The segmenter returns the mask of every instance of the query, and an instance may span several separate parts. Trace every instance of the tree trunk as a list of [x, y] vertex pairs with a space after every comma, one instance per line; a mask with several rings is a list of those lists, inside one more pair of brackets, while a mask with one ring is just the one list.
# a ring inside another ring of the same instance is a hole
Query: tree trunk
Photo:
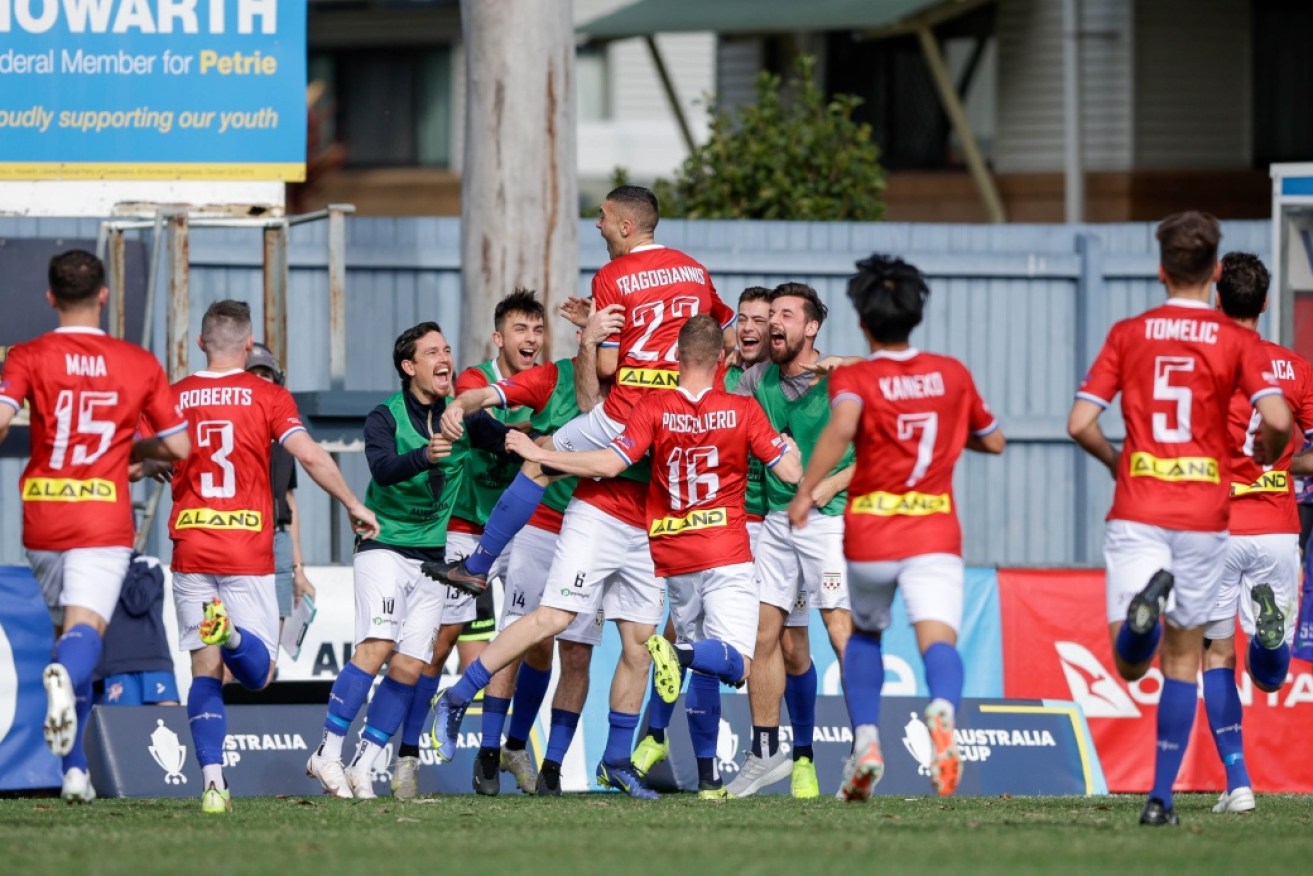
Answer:
[[573, 328], [554, 313], [556, 306], [578, 288], [578, 217], [574, 39], [571, 3], [565, 0], [461, 0], [461, 10], [466, 69], [465, 131], [462, 182], [462, 322], [459, 354], [466, 365], [492, 357], [493, 314], [497, 301], [518, 286], [537, 290], [547, 310], [548, 339], [543, 361], [566, 355], [574, 348]]

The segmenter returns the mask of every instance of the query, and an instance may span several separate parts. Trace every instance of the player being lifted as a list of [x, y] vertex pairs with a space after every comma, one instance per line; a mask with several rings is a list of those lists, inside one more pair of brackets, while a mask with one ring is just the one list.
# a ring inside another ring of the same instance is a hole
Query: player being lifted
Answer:
[[280, 441], [316, 483], [348, 509], [355, 532], [369, 536], [378, 532], [375, 517], [351, 492], [332, 458], [308, 435], [289, 391], [244, 370], [252, 342], [249, 306], [242, 302], [225, 300], [210, 305], [203, 318], [198, 345], [206, 355], [207, 367], [173, 385], [180, 407], [187, 412], [195, 453], [175, 467], [170, 535], [173, 541], [173, 591], [180, 633], [179, 649], [191, 652], [192, 683], [187, 700], [190, 729], [202, 774], [202, 811], [222, 814], [232, 807], [222, 768], [227, 723], [221, 688], [225, 666], [243, 687], [259, 690], [272, 680], [279, 641], [279, 614], [274, 580], [273, 509], [269, 477], [271, 442]]
[[[1279, 459], [1288, 440], [1292, 417], [1271, 370], [1270, 358], [1256, 334], [1209, 307], [1210, 290], [1220, 271], [1216, 253], [1221, 232], [1214, 217], [1196, 211], [1170, 215], [1156, 229], [1160, 250], [1159, 278], [1169, 293], [1165, 304], [1115, 324], [1080, 388], [1069, 416], [1068, 429], [1075, 442], [1112, 471], [1116, 482], [1104, 540], [1107, 616], [1118, 672], [1129, 681], [1145, 674], [1161, 642], [1162, 693], [1158, 704], [1154, 781], [1139, 822], [1146, 825], [1179, 824], [1171, 794], [1195, 717], [1204, 628], [1217, 597], [1226, 555], [1231, 454], [1226, 415], [1237, 389], [1258, 412], [1256, 452]], [[1097, 419], [1119, 393], [1127, 436], [1120, 451], [1103, 435]]]
[[[92, 705], [92, 678], [130, 561], [135, 528], [128, 485], [129, 459], [177, 460], [186, 457], [191, 447], [185, 419], [176, 406], [159, 361], [138, 346], [108, 336], [100, 329], [101, 313], [108, 297], [102, 262], [90, 253], [74, 250], [50, 259], [46, 300], [57, 312], [59, 328], [9, 350], [0, 379], [0, 442], [6, 436], [12, 420], [26, 401], [31, 408], [30, 457], [19, 483], [23, 512], [23, 545], [56, 627], [62, 628], [52, 661], [42, 673], [49, 706], [42, 731], [53, 754], [62, 758], [62, 798], [72, 803], [95, 799], [81, 740]], [[155, 437], [134, 443], [134, 436], [143, 420]]]
[[[653, 242], [659, 215], [657, 198], [646, 188], [626, 185], [610, 191], [600, 209], [597, 225], [611, 261], [595, 274], [592, 285], [593, 299], [598, 310], [620, 303], [626, 318], [622, 329], [602, 345], [596, 361], [599, 379], [615, 383], [604, 402], [557, 431], [550, 440], [554, 450], [603, 449], [622, 429], [629, 411], [647, 392], [672, 390], [677, 383], [676, 339], [683, 322], [697, 313], [709, 313], [727, 328], [735, 314], [719, 299], [706, 268], [683, 253]], [[538, 466], [526, 465], [491, 512], [476, 550], [467, 558], [432, 569], [436, 579], [477, 594], [487, 587], [487, 573], [496, 558], [534, 512], [550, 479]]]
[[[1246, 667], [1256, 687], [1267, 692], [1278, 690], [1286, 679], [1296, 624], [1286, 622], [1298, 611], [1301, 561], [1299, 547], [1300, 522], [1290, 475], [1295, 441], [1269, 465], [1260, 466], [1250, 455], [1261, 418], [1242, 392], [1231, 396], [1229, 420], [1231, 461], [1229, 535], [1220, 589], [1204, 631], [1203, 682], [1205, 708], [1217, 750], [1226, 771], [1226, 788], [1213, 812], [1250, 812], [1256, 805], [1244, 758], [1241, 729], [1243, 713], [1236, 683], [1235, 621], [1237, 616], [1249, 640]], [[1216, 287], [1220, 310], [1245, 329], [1256, 330], [1258, 317], [1266, 308], [1269, 273], [1257, 257], [1249, 253], [1231, 253], [1223, 257]], [[1266, 357], [1305, 437], [1313, 437], [1313, 371], [1305, 359], [1278, 344], [1262, 341]]]
[[654, 660], [657, 686], [665, 703], [677, 700], [682, 669], [692, 669], [687, 705], [702, 797], [722, 799], [726, 795], [715, 763], [720, 717], [719, 683], [737, 685], [748, 677], [756, 638], [758, 602], [743, 502], [750, 456], [759, 460], [786, 482], [797, 482], [802, 465], [753, 399], [732, 395], [715, 386], [722, 353], [721, 328], [709, 315], [688, 319], [678, 335], [680, 370], [678, 391], [646, 397], [630, 413], [624, 430], [607, 449], [573, 453], [540, 449], [525, 436], [508, 436], [508, 447], [541, 464], [585, 477], [613, 477], [651, 451], [654, 476], [646, 497], [647, 527], [657, 574], [666, 578], [679, 642], [674, 648], [663, 636], [652, 636], [646, 644]]
[[844, 546], [854, 629], [843, 658], [844, 687], [854, 732], [854, 747], [839, 794], [849, 800], [868, 800], [884, 769], [878, 729], [884, 675], [881, 636], [890, 623], [890, 607], [897, 589], [901, 589], [924, 663], [930, 700], [924, 715], [934, 745], [929, 777], [939, 795], [951, 795], [958, 783], [961, 759], [952, 735], [963, 686], [963, 664], [955, 645], [962, 620], [964, 577], [961, 531], [953, 495], [953, 469], [963, 449], [1000, 454], [1006, 441], [965, 366], [953, 358], [919, 351], [908, 343], [912, 331], [921, 321], [929, 289], [918, 269], [898, 259], [876, 255], [861, 262], [847, 289], [872, 353], [868, 360], [836, 369], [829, 378], [831, 413], [788, 513], [793, 526], [805, 530], [813, 516], [810, 492], [833, 468], [852, 442], [856, 449], [856, 467], [844, 513]]

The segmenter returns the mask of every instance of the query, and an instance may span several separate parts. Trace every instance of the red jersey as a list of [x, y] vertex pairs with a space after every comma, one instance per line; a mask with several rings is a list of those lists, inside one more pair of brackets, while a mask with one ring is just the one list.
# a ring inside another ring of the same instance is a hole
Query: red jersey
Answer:
[[646, 499], [647, 525], [656, 573], [665, 577], [753, 561], [744, 506], [750, 454], [772, 468], [788, 450], [785, 443], [755, 399], [734, 395], [712, 386], [695, 398], [682, 388], [643, 399], [630, 414], [624, 431], [610, 446], [632, 465], [651, 449], [653, 474]]
[[836, 369], [828, 380], [831, 405], [852, 400], [861, 406], [861, 417], [855, 440], [855, 467], [844, 515], [844, 555], [852, 562], [892, 561], [930, 553], [962, 554], [962, 536], [953, 493], [953, 470], [970, 436], [985, 436], [999, 425], [979, 394], [966, 365], [950, 357], [913, 350], [877, 352], [865, 361]]
[[235, 575], [266, 575], [274, 572], [272, 497], [268, 471], [272, 440], [281, 442], [304, 428], [289, 391], [242, 370], [225, 372], [200, 371], [173, 384], [178, 402], [190, 419], [193, 453], [187, 460], [177, 465], [172, 485], [173, 507], [169, 526], [174, 548], [171, 568], [177, 572]]
[[619, 333], [604, 341], [603, 346], [618, 347], [618, 362], [613, 387], [603, 403], [604, 412], [614, 421], [624, 422], [633, 406], [651, 390], [674, 390], [678, 383], [677, 339], [680, 330], [688, 318], [703, 312], [711, 315], [724, 327], [732, 324], [736, 313], [719, 299], [706, 268], [680, 251], [657, 245], [641, 246], [607, 264], [597, 272], [591, 285], [597, 309], [618, 303], [624, 306], [626, 321]]
[[[1289, 473], [1291, 459], [1302, 442], [1292, 440], [1274, 465], [1260, 466], [1252, 458], [1254, 437], [1260, 428], [1261, 418], [1241, 392], [1231, 397], [1229, 409], [1231, 464], [1229, 531], [1234, 535], [1298, 534], [1301, 530], [1292, 477]], [[1313, 369], [1304, 358], [1277, 344], [1264, 340], [1261, 344], [1270, 369], [1293, 411], [1295, 422], [1306, 438], [1313, 435]]]
[[639, 528], [646, 528], [647, 522], [645, 506], [649, 485], [643, 482], [618, 477], [596, 480], [589, 478], [580, 478], [575, 489], [574, 498], [591, 505], [627, 525]]
[[30, 550], [58, 551], [90, 547], [127, 547], [133, 544], [135, 530], [127, 479], [132, 444], [143, 419], [157, 437], [184, 431], [187, 422], [174, 403], [164, 371], [155, 357], [140, 347], [91, 328], [62, 327], [9, 350], [0, 379], [0, 401], [20, 411], [25, 400], [31, 407], [30, 457], [19, 483], [23, 508], [23, 545]]
[[1260, 397], [1281, 394], [1259, 336], [1201, 302], [1171, 298], [1166, 304], [1115, 324], [1076, 396], [1106, 408], [1120, 391], [1126, 436], [1120, 455], [1113, 502], [1107, 518], [1132, 521], [1174, 530], [1218, 532], [1228, 529], [1231, 442], [1226, 424], [1231, 397], [1238, 389], [1251, 405]]

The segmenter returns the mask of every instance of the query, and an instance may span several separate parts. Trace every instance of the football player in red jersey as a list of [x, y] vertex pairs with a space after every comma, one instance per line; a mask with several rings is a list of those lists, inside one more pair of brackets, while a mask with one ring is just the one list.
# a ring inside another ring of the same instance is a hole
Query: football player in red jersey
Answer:
[[881, 690], [884, 676], [881, 643], [896, 588], [902, 591], [923, 659], [930, 700], [924, 715], [934, 748], [929, 777], [939, 795], [951, 795], [958, 783], [961, 759], [952, 734], [962, 693], [963, 665], [955, 644], [962, 620], [964, 575], [961, 531], [953, 495], [953, 468], [964, 449], [1000, 454], [1006, 441], [965, 366], [955, 359], [910, 347], [910, 332], [920, 324], [929, 290], [919, 270], [901, 260], [877, 255], [861, 262], [848, 290], [872, 352], [867, 360], [834, 370], [829, 382], [832, 412], [788, 513], [794, 527], [804, 528], [812, 517], [810, 491], [830, 472], [852, 442], [856, 448], [856, 464], [844, 513], [844, 545], [854, 630], [844, 655], [844, 684], [854, 732], [854, 748], [839, 795], [849, 800], [868, 800], [884, 769], [878, 731]]
[[[707, 314], [688, 319], [677, 338], [681, 368], [677, 392], [645, 397], [630, 413], [624, 430], [607, 449], [574, 453], [540, 449], [525, 436], [509, 436], [508, 447], [533, 460], [583, 477], [613, 477], [651, 452], [654, 476], [646, 494], [644, 521], [657, 574], [666, 578], [680, 644], [672, 647], [663, 636], [651, 636], [646, 644], [656, 663], [657, 684], [666, 703], [678, 698], [681, 667], [693, 670], [687, 707], [699, 772], [699, 793], [706, 798], [726, 798], [715, 763], [720, 711], [718, 681], [737, 686], [748, 676], [756, 640], [758, 604], [744, 504], [750, 456], [764, 462], [785, 482], [797, 482], [802, 466], [753, 398], [728, 394], [716, 384], [722, 349], [720, 326]], [[636, 781], [627, 748], [604, 758], [597, 772]]]
[[[1162, 640], [1161, 669], [1165, 678], [1158, 708], [1154, 782], [1140, 820], [1145, 825], [1179, 824], [1171, 794], [1195, 716], [1204, 626], [1216, 600], [1225, 562], [1232, 467], [1227, 415], [1233, 395], [1239, 390], [1259, 414], [1261, 462], [1282, 456], [1293, 421], [1259, 336], [1209, 307], [1211, 288], [1221, 269], [1216, 257], [1220, 231], [1216, 218], [1195, 211], [1170, 215], [1156, 229], [1160, 248], [1159, 278], [1170, 296], [1165, 304], [1115, 324], [1078, 392], [1069, 417], [1068, 430], [1075, 442], [1111, 470], [1116, 482], [1103, 546], [1107, 571], [1107, 616], [1118, 672], [1129, 681], [1145, 674]], [[1127, 436], [1120, 451], [1101, 432], [1097, 418], [1119, 393]], [[1165, 632], [1158, 621], [1166, 616]]]
[[[128, 567], [135, 533], [128, 483], [129, 460], [181, 460], [191, 451], [185, 419], [173, 401], [162, 367], [152, 355], [136, 345], [107, 336], [100, 328], [101, 313], [108, 296], [102, 262], [92, 254], [75, 250], [56, 256], [49, 262], [47, 300], [58, 313], [58, 329], [10, 349], [0, 376], [0, 442], [6, 436], [13, 418], [26, 402], [31, 408], [30, 457], [19, 484], [23, 510], [23, 544], [56, 626], [62, 628], [52, 663], [42, 673], [49, 704], [43, 730], [47, 744], [62, 761], [62, 797], [71, 802], [89, 802], [94, 797], [81, 740], [92, 702], [92, 675], [100, 656], [105, 628], [112, 617]], [[142, 422], [155, 432], [154, 438], [133, 442]]]
[[[1299, 547], [1300, 523], [1291, 476], [1294, 441], [1269, 465], [1259, 465], [1252, 457], [1252, 447], [1261, 418], [1240, 392], [1231, 398], [1229, 420], [1231, 461], [1229, 538], [1219, 594], [1204, 631], [1203, 684], [1206, 714], [1227, 778], [1226, 789], [1212, 811], [1219, 813], [1252, 811], [1256, 805], [1244, 758], [1241, 729], [1243, 712], [1235, 680], [1236, 659], [1235, 626], [1237, 615], [1249, 641], [1246, 668], [1256, 687], [1267, 692], [1278, 690], [1286, 679], [1299, 602], [1301, 562]], [[1269, 273], [1256, 255], [1230, 252], [1221, 260], [1222, 270], [1216, 286], [1220, 310], [1244, 328], [1256, 330], [1259, 316], [1266, 308]], [[1303, 357], [1274, 343], [1262, 341], [1272, 371], [1306, 438], [1313, 437], [1313, 369]]]
[[346, 507], [356, 531], [367, 536], [377, 533], [376, 517], [353, 495], [331, 457], [308, 436], [289, 391], [244, 370], [252, 344], [250, 309], [244, 302], [226, 300], [213, 303], [204, 314], [198, 345], [206, 354], [207, 368], [173, 384], [178, 404], [188, 415], [195, 453], [177, 467], [172, 481], [173, 507], [169, 525], [174, 547], [171, 565], [181, 650], [190, 651], [193, 680], [187, 703], [190, 726], [203, 777], [202, 810], [221, 814], [232, 807], [222, 769], [226, 722], [221, 686], [225, 665], [242, 686], [258, 690], [271, 681], [278, 647], [279, 620], [274, 581], [272, 494], [269, 481], [271, 442], [278, 441], [298, 460], [312, 479]]
[[[719, 299], [707, 268], [681, 252], [655, 243], [654, 234], [659, 218], [657, 198], [646, 188], [624, 185], [611, 191], [600, 208], [597, 225], [611, 259], [592, 279], [593, 299], [598, 311], [618, 303], [627, 317], [621, 329], [599, 347], [596, 363], [597, 377], [613, 384], [606, 400], [557, 431], [550, 440], [553, 448], [573, 451], [603, 448], [622, 431], [624, 420], [637, 401], [649, 393], [673, 390], [677, 386], [678, 365], [676, 348], [679, 329], [693, 314], [708, 313], [727, 331], [734, 321], [734, 312]], [[435, 570], [436, 579], [477, 594], [487, 587], [487, 573], [496, 558], [534, 512], [550, 479], [536, 466], [526, 465], [489, 517], [476, 551], [468, 557]], [[460, 433], [459, 412], [454, 411], [442, 421], [444, 434], [454, 440]], [[729, 331], [724, 343], [733, 347], [733, 334]]]

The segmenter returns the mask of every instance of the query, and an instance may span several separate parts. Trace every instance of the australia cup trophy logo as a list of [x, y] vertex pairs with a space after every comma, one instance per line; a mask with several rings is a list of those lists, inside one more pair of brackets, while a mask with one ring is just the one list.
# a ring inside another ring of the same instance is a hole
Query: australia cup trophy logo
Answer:
[[187, 750], [181, 743], [176, 733], [166, 727], [163, 719], [157, 719], [158, 726], [151, 734], [151, 744], [148, 749], [153, 759], [166, 774], [164, 779], [167, 784], [178, 785], [187, 783], [187, 778], [181, 771], [185, 762]]

